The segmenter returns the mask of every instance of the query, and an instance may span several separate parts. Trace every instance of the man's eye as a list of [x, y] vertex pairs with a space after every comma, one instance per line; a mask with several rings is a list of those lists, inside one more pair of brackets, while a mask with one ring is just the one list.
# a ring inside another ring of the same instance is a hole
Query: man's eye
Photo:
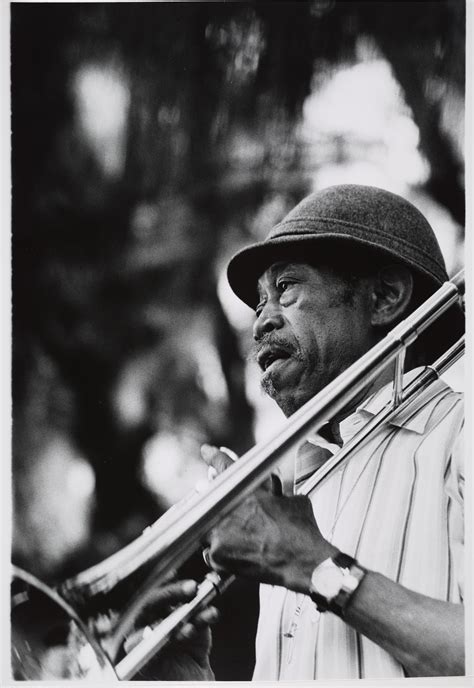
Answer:
[[255, 311], [256, 317], [258, 318], [262, 311], [265, 304], [263, 303], [265, 302], [261, 302], [256, 306]]
[[280, 292], [284, 292], [287, 288], [293, 284], [293, 282], [286, 278], [278, 280], [277, 284], [277, 288]]

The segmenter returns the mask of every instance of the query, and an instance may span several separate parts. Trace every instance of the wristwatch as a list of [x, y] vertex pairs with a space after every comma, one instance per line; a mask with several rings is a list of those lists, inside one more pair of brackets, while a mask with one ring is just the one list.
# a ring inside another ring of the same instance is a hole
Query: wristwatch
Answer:
[[315, 568], [312, 574], [309, 594], [320, 612], [330, 611], [342, 617], [350, 600], [366, 574], [366, 570], [358, 564], [356, 560], [340, 552], [333, 557], [325, 560]]

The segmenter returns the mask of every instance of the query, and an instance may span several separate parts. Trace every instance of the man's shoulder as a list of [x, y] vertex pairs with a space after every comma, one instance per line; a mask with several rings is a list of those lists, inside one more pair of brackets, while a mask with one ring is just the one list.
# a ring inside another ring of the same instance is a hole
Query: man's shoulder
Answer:
[[464, 393], [453, 389], [443, 380], [439, 378], [426, 392], [421, 395], [419, 401], [422, 409], [425, 405], [430, 412], [426, 425], [426, 431], [432, 430], [440, 424], [444, 424], [452, 427], [455, 433], [455, 428], [461, 428], [464, 416]]
[[462, 424], [464, 412], [463, 394], [452, 389], [445, 381], [438, 379], [422, 391], [418, 393], [406, 407], [402, 406], [399, 413], [395, 415], [391, 422], [395, 426], [426, 436], [436, 430], [455, 435]]

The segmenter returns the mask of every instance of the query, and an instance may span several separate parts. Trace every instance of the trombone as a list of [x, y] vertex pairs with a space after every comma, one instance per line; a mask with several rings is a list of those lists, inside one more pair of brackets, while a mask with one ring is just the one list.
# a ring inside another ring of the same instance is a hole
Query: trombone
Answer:
[[[404, 388], [402, 383], [405, 351], [418, 337], [449, 308], [460, 303], [464, 290], [464, 276], [462, 271], [445, 283], [437, 291], [371, 349], [286, 420], [274, 436], [258, 444], [210, 483], [205, 490], [196, 492], [170, 509], [137, 539], [109, 558], [61, 584], [55, 591], [49, 591], [39, 583], [42, 595], [50, 595], [86, 634], [86, 642], [96, 655], [98, 664], [109, 676], [119, 680], [129, 680], [200, 610], [230, 585], [235, 576], [220, 576], [215, 572], [209, 573], [199, 587], [196, 597], [152, 628], [128, 654], [118, 660], [124, 639], [154, 586], [159, 585], [196, 550], [221, 517], [226, 515], [259, 486], [270, 474], [275, 466], [311, 433], [316, 431], [339, 412], [388, 366], [394, 364], [393, 396], [389, 404], [380, 411], [339, 451], [311, 476], [298, 493], [307, 495], [317, 488], [334, 470], [349, 460], [352, 451], [363, 444], [376, 428], [410, 405], [418, 395], [442, 375], [464, 353], [464, 336]], [[93, 598], [106, 595], [133, 573], [152, 561], [156, 562], [151, 574], [127, 607], [112, 634], [107, 651], [100, 647], [95, 638], [89, 639], [87, 630], [76, 611]], [[14, 639], [13, 654], [17, 654], [16, 665], [21, 675], [24, 651]], [[31, 592], [35, 584], [28, 575], [16, 569], [17, 579], [27, 580]], [[24, 678], [37, 678], [37, 676], [20, 676]]]

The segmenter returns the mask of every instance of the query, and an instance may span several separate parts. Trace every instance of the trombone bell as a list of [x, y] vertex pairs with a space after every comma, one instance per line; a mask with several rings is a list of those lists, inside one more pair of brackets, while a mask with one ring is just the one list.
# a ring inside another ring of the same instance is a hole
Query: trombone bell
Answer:
[[11, 656], [12, 678], [16, 680], [35, 680], [84, 679], [105, 682], [118, 680], [105, 652], [91, 635], [85, 625], [65, 602], [49, 588], [34, 577], [18, 568], [14, 567], [11, 586]]

